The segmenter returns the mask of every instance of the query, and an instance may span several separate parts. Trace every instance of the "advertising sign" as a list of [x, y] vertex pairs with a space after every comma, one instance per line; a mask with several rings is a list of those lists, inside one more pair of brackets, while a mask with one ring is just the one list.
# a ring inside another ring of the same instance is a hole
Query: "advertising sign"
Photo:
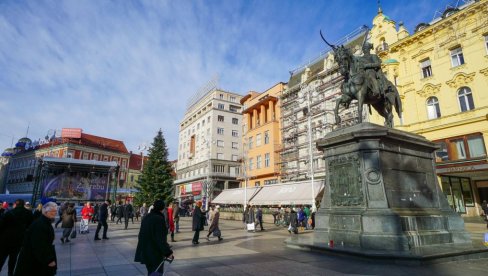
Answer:
[[42, 198], [50, 197], [51, 198], [70, 200], [86, 200], [97, 201], [104, 200], [109, 192], [110, 185], [109, 184], [109, 174], [102, 174], [92, 175], [84, 173], [69, 173], [65, 172], [60, 174], [47, 177], [42, 184]]

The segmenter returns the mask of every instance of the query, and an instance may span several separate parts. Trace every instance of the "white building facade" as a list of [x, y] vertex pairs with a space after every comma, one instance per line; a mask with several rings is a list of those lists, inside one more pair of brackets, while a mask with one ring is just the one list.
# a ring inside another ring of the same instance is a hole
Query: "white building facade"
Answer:
[[177, 169], [177, 176], [174, 182], [175, 188], [175, 198], [181, 201], [188, 199], [200, 200], [208, 193], [211, 198], [224, 189], [240, 187], [240, 182], [236, 179], [241, 176], [239, 160], [241, 156], [242, 118], [242, 106], [240, 102], [242, 96], [235, 93], [221, 90], [213, 86], [206, 93], [198, 92], [189, 103], [184, 117], [180, 124]]

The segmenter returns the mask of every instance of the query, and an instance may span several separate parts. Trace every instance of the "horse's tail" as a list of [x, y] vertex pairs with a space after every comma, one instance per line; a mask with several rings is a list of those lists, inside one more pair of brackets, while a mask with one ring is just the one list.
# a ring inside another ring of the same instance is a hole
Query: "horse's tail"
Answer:
[[400, 97], [400, 96], [397, 89], [395, 87], [395, 104], [394, 102], [395, 109], [400, 119], [402, 118], [402, 103]]

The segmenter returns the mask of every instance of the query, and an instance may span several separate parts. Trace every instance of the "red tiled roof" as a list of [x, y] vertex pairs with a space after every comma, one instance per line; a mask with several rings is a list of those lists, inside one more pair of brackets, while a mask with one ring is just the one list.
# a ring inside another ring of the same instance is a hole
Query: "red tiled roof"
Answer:
[[41, 145], [40, 148], [46, 148], [52, 146], [68, 143], [82, 145], [101, 149], [105, 150], [118, 152], [127, 154], [129, 153], [125, 145], [122, 141], [97, 136], [89, 134], [82, 133], [80, 138], [57, 138], [51, 142]]
[[[140, 154], [131, 154], [129, 161], [129, 169], [136, 170], [141, 170], [142, 168], [143, 163], [142, 160], [142, 155]], [[144, 162], [147, 162], [148, 158], [146, 155], [144, 158]]]

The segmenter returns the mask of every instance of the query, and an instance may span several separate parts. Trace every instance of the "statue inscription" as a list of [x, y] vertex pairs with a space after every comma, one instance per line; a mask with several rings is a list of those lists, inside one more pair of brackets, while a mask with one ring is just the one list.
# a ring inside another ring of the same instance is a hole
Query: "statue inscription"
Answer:
[[357, 155], [350, 155], [348, 156], [342, 156], [329, 161], [328, 167], [329, 169], [329, 179], [331, 198], [331, 202], [333, 206], [358, 206], [364, 204], [364, 199], [361, 178], [359, 170], [360, 168], [360, 163]]

